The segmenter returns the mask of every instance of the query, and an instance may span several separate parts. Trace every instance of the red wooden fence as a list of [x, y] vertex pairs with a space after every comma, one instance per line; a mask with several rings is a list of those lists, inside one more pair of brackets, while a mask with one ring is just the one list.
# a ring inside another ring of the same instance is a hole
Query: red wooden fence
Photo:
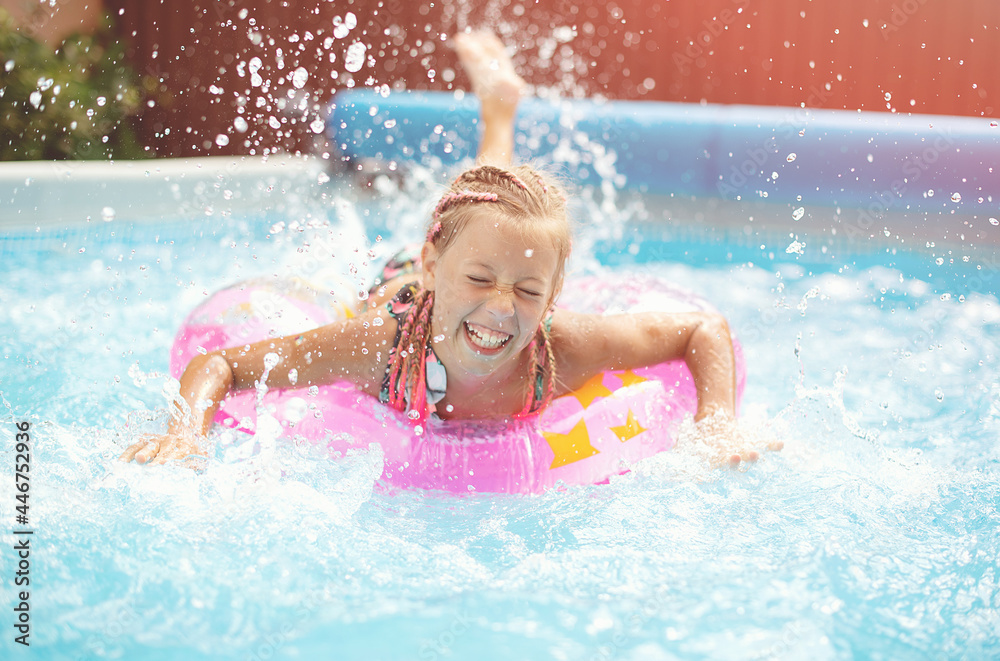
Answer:
[[995, 59], [1000, 49], [1000, 3], [992, 0], [546, 0], [423, 0], [104, 0], [118, 18], [133, 61], [146, 78], [155, 102], [144, 119], [144, 136], [160, 155], [236, 154], [309, 149], [322, 107], [336, 89], [347, 86], [380, 85], [418, 89], [467, 88], [467, 84], [446, 37], [465, 27], [492, 27], [518, 48], [517, 65], [531, 83], [566, 94], [603, 95], [609, 98], [778, 105], [995, 117], [1000, 111], [1000, 72]]

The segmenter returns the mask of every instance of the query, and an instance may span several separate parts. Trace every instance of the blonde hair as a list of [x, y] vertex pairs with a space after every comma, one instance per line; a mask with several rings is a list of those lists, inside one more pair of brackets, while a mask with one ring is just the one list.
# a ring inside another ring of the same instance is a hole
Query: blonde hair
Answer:
[[[487, 164], [467, 171], [457, 177], [435, 207], [426, 238], [442, 255], [465, 228], [471, 218], [486, 205], [524, 234], [542, 231], [549, 235], [559, 255], [548, 306], [552, 305], [562, 285], [565, 263], [571, 248], [571, 233], [564, 193], [551, 177], [530, 166], [523, 165], [505, 169]], [[399, 341], [389, 360], [389, 404], [417, 421], [424, 421], [428, 412], [426, 401], [426, 348], [430, 337], [434, 292], [420, 288], [414, 296], [412, 306], [400, 328]], [[551, 400], [556, 378], [554, 358], [548, 325], [544, 319], [527, 349], [531, 352], [528, 376], [530, 386], [524, 407], [518, 416], [524, 416], [543, 410]]]

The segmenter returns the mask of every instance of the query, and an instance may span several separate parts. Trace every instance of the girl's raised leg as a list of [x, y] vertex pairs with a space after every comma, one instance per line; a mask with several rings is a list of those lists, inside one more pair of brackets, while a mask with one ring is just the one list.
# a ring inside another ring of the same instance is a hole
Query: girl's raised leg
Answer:
[[514, 123], [517, 107], [526, 82], [515, 72], [511, 59], [499, 38], [490, 32], [459, 33], [454, 38], [455, 49], [465, 70], [471, 79], [473, 90], [481, 102], [481, 119], [483, 131], [477, 157], [478, 163], [505, 166], [511, 165], [514, 146]]

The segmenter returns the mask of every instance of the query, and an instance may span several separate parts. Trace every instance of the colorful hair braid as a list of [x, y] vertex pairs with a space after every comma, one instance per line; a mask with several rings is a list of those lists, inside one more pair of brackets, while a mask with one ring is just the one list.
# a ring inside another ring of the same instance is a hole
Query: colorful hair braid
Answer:
[[407, 412], [409, 417], [419, 423], [424, 421], [428, 414], [426, 402], [426, 355], [431, 326], [430, 319], [434, 296], [433, 292], [420, 288], [414, 296], [411, 308], [400, 329], [399, 340], [390, 358], [389, 385], [389, 405], [398, 410]]
[[525, 417], [545, 409], [552, 400], [555, 382], [555, 369], [554, 354], [550, 338], [549, 325], [544, 319], [528, 349], [531, 354], [531, 360], [529, 364], [529, 392], [524, 407], [516, 417]]

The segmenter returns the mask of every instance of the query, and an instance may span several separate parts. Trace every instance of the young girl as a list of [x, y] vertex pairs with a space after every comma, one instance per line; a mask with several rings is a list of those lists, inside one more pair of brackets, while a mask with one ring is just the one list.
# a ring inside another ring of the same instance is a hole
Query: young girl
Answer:
[[[723, 316], [707, 312], [634, 314], [607, 316], [577, 313], [552, 307], [562, 285], [571, 239], [565, 199], [557, 184], [528, 166], [509, 166], [514, 144], [514, 116], [524, 84], [496, 36], [481, 33], [457, 35], [455, 46], [481, 100], [483, 131], [478, 166], [458, 176], [436, 206], [419, 257], [398, 262], [374, 291], [366, 309], [354, 317], [306, 333], [208, 353], [192, 358], [180, 380], [180, 394], [188, 405], [188, 413], [175, 412], [166, 434], [147, 438], [127, 448], [121, 460], [158, 463], [205, 452], [201, 447], [218, 407], [229, 391], [252, 388], [264, 371], [265, 354], [276, 354], [280, 361], [269, 373], [268, 387], [292, 387], [288, 373], [295, 368], [297, 388], [343, 380], [420, 421], [432, 413], [444, 419], [496, 418], [536, 413], [556, 397], [574, 391], [600, 371], [630, 369], [683, 357], [699, 391], [696, 421], [711, 417], [729, 446], [735, 442], [735, 362], [729, 329]], [[758, 458], [754, 450], [720, 446], [718, 460], [734, 464]]]

